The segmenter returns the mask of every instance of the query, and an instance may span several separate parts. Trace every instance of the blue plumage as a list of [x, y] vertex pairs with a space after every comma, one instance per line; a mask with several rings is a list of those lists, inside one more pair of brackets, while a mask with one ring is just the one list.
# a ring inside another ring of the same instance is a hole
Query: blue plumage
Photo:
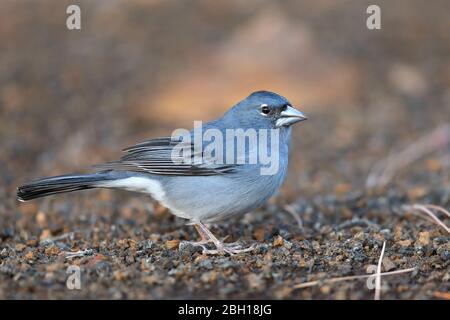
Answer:
[[[264, 91], [258, 91], [236, 104], [219, 119], [203, 124], [202, 133], [208, 132], [223, 137], [222, 144], [214, 144], [214, 151], [208, 154], [208, 146], [220, 139], [202, 140], [200, 149], [196, 149], [195, 142], [196, 130], [189, 132], [187, 137], [190, 141], [169, 137], [150, 140], [127, 149], [121, 160], [100, 165], [98, 172], [85, 175], [69, 175], [46, 178], [32, 182], [18, 188], [18, 199], [24, 201], [52, 194], [95, 188], [115, 188], [147, 193], [167, 207], [176, 215], [190, 220], [196, 226], [203, 240], [192, 244], [202, 246], [205, 253], [235, 253], [247, 251], [252, 248], [241, 249], [237, 244], [224, 244], [212, 235], [203, 223], [220, 221], [234, 215], [246, 213], [259, 207], [278, 191], [286, 176], [288, 164], [289, 144], [292, 124], [306, 119], [303, 113], [293, 108], [287, 99], [275, 93]], [[192, 152], [191, 158], [174, 158], [174, 148], [187, 145]], [[229, 132], [247, 133], [240, 146], [234, 137], [232, 145], [226, 137]], [[195, 154], [202, 156], [201, 161], [189, 162]], [[212, 243], [216, 249], [207, 249], [207, 243]], [[262, 161], [272, 158], [276, 163]], [[234, 156], [227, 159], [227, 151]]]

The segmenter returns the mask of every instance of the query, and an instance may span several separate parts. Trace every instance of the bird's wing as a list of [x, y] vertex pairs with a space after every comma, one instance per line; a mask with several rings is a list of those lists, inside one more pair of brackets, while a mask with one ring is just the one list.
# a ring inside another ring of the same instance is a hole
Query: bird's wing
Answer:
[[182, 147], [187, 147], [191, 148], [191, 161], [194, 157], [194, 146], [190, 143], [188, 144], [170, 137], [164, 137], [145, 141], [123, 150], [125, 153], [119, 161], [110, 162], [96, 166], [103, 170], [120, 170], [165, 175], [188, 176], [204, 176], [224, 174], [232, 172], [237, 165], [230, 164], [217, 164], [204, 157], [200, 163], [192, 161], [186, 163], [181, 156], [174, 156], [173, 153], [175, 146]]

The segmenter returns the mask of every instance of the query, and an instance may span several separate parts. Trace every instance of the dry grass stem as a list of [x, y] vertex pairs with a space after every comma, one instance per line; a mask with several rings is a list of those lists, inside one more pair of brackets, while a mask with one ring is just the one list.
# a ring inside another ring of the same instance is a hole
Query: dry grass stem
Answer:
[[450, 123], [442, 125], [430, 133], [415, 141], [399, 152], [391, 155], [375, 164], [366, 181], [366, 187], [370, 188], [387, 185], [398, 171], [416, 161], [426, 155], [441, 149], [450, 143]]
[[[333, 278], [321, 280], [316, 280], [308, 282], [298, 284], [293, 287], [294, 289], [298, 289], [316, 286], [322, 283], [333, 283], [352, 280], [365, 279], [376, 276], [376, 275], [372, 274], [368, 274], [366, 275], [359, 275], [340, 277]], [[387, 272], [385, 272], [380, 274], [380, 277], [391, 275], [406, 273], [414, 271], [416, 268], [415, 267]]]
[[426, 214], [426, 217], [430, 217], [433, 221], [443, 228], [449, 233], [450, 233], [450, 228], [445, 225], [431, 210], [435, 210], [443, 213], [447, 215], [448, 216], [450, 216], [450, 214], [448, 211], [441, 207], [433, 205], [431, 205], [413, 204], [415, 205], [407, 205], [403, 206], [404, 210], [408, 210], [415, 211], [422, 214]]
[[383, 244], [382, 249], [378, 263], [377, 268], [377, 270], [375, 282], [375, 294], [374, 299], [376, 300], [380, 300], [381, 290], [381, 268], [383, 257], [384, 255], [386, 242], [384, 240]]
[[301, 218], [299, 214], [292, 205], [286, 204], [288, 205], [284, 205], [283, 208], [284, 210], [293, 216], [297, 223], [299, 228], [302, 229], [303, 229], [303, 223]]

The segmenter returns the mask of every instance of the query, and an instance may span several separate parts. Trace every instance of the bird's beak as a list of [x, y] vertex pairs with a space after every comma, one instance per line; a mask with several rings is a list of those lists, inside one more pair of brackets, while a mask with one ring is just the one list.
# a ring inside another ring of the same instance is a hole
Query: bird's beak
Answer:
[[281, 112], [279, 117], [276, 121], [276, 126], [278, 127], [285, 126], [289, 126], [297, 122], [307, 120], [307, 118], [304, 113], [296, 109], [291, 106], [288, 106], [285, 110]]

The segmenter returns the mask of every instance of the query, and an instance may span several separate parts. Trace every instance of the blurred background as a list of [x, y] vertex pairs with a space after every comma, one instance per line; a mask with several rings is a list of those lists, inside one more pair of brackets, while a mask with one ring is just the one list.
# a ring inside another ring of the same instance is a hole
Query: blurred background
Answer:
[[[309, 115], [310, 120], [295, 127], [287, 192], [291, 195], [322, 192], [339, 184], [360, 188], [373, 164], [393, 150], [450, 120], [450, 25], [448, 1], [380, 1], [382, 30], [366, 29], [366, 8], [371, 2], [361, 1], [142, 1], [75, 1], [82, 9], [82, 31], [69, 31], [66, 27], [66, 7], [74, 1], [5, 1], [0, 4], [0, 104], [1, 178], [8, 185], [46, 175], [77, 171], [93, 164], [117, 158], [121, 148], [147, 138], [170, 134], [173, 128], [191, 128], [194, 120], [210, 120], [219, 116], [232, 105], [255, 90], [271, 90], [283, 95]], [[441, 183], [442, 175], [438, 175], [427, 183]]]
[[[175, 127], [191, 128], [194, 120], [210, 120], [218, 117], [232, 105], [256, 90], [270, 90], [285, 96], [310, 118], [294, 128], [288, 179], [276, 201], [292, 201], [300, 196], [308, 198], [318, 194], [342, 194], [363, 189], [369, 172], [375, 163], [450, 121], [450, 1], [375, 1], [381, 8], [381, 30], [367, 30], [367, 8], [373, 1], [346, 0], [286, 1], [220, 1], [102, 0], [90, 1], [2, 0], [0, 4], [0, 212], [3, 226], [18, 225], [33, 231], [36, 225], [22, 217], [35, 212], [46, 200], [18, 206], [15, 199], [15, 189], [20, 183], [43, 176], [88, 170], [90, 165], [120, 158], [120, 149], [147, 138], [169, 135]], [[449, 145], [397, 174], [391, 185], [403, 190], [418, 190], [423, 193], [449, 185]], [[80, 210], [89, 211], [95, 199], [108, 199], [117, 205], [122, 194], [106, 191], [94, 191], [70, 195], [72, 204], [65, 204], [66, 196], [51, 198], [60, 207], [81, 203]], [[81, 8], [81, 31], [66, 29], [66, 7], [77, 3]], [[127, 195], [128, 203], [136, 199]]]

